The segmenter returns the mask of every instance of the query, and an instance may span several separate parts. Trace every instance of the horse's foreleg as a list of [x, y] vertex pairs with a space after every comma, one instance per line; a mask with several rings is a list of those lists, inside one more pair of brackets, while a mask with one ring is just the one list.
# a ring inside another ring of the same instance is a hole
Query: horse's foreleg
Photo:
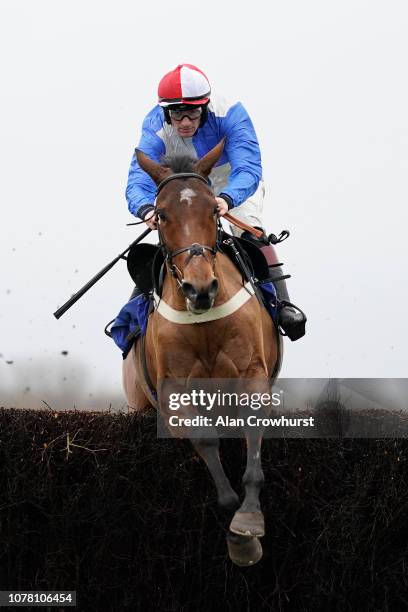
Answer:
[[240, 509], [236, 512], [230, 525], [230, 530], [234, 533], [246, 536], [256, 536], [260, 537], [264, 535], [264, 518], [261, 509], [259, 497], [260, 491], [264, 481], [264, 475], [262, 470], [261, 461], [262, 430], [257, 428], [249, 428], [244, 430], [247, 444], [247, 460], [246, 469], [243, 478], [243, 482], [245, 489], [245, 497]]
[[214, 481], [217, 492], [219, 506], [224, 509], [230, 511], [235, 511], [239, 506], [239, 500], [238, 496], [232, 487], [225, 473], [220, 459], [219, 450], [219, 438], [198, 438], [190, 440], [193, 446], [206, 464]]
[[[217, 490], [219, 506], [225, 510], [232, 512], [236, 510], [239, 506], [239, 499], [226, 476], [220, 460], [219, 451], [219, 439], [191, 439], [192, 444], [198, 453], [204, 460], [213, 478]], [[243, 537], [229, 531], [227, 534], [227, 543], [229, 555], [234, 564], [241, 566], [249, 566], [258, 562], [262, 556], [262, 546], [257, 538], [249, 537]]]

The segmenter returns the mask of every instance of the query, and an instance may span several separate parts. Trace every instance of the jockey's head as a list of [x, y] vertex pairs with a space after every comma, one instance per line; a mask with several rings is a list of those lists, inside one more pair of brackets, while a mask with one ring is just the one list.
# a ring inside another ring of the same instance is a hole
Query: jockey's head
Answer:
[[192, 137], [199, 127], [203, 125], [207, 118], [207, 106], [210, 100], [211, 88], [206, 75], [196, 67], [190, 64], [181, 64], [165, 75], [161, 80], [158, 87], [159, 104], [163, 109], [166, 122], [172, 125], [179, 135], [185, 138]]

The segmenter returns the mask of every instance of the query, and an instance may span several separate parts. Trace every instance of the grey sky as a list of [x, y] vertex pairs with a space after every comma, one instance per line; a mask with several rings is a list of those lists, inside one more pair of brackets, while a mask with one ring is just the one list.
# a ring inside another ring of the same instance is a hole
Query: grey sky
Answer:
[[132, 290], [124, 265], [119, 265], [57, 322], [51, 313], [112, 258], [134, 240], [140, 229], [124, 227], [131, 220], [124, 197], [128, 167], [144, 116], [154, 104], [159, 77], [182, 61], [196, 64], [206, 72], [214, 88], [242, 101], [252, 117], [260, 141], [267, 189], [265, 219], [271, 232], [290, 228], [292, 236], [278, 251], [293, 279], [289, 280], [290, 297], [308, 313], [307, 337], [293, 344], [286, 341], [282, 376], [317, 377], [405, 377], [407, 372], [406, 265], [408, 138], [407, 108], [408, 6], [406, 2], [364, 1], [255, 2], [155, 3], [90, 1], [0, 0], [0, 49], [2, 60], [0, 131], [2, 230], [1, 248], [0, 389], [29, 387], [35, 398], [51, 386], [63, 391], [65, 383], [77, 384], [81, 398], [108, 388], [114, 395], [121, 387], [121, 354], [101, 329], [116, 314]]

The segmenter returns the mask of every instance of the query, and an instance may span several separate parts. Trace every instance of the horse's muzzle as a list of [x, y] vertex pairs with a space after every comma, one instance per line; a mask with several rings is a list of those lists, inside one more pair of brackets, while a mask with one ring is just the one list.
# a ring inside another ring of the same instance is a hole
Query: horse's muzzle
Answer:
[[180, 286], [187, 301], [187, 306], [190, 311], [196, 314], [209, 310], [213, 306], [218, 290], [218, 283], [217, 279], [213, 279], [207, 287], [198, 289], [191, 283], [184, 280]]

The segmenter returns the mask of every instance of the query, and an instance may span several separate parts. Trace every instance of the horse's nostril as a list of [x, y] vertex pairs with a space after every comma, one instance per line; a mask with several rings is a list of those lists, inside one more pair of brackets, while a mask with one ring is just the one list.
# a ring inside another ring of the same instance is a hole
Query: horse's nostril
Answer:
[[211, 282], [209, 289], [209, 294], [213, 299], [217, 293], [218, 289], [218, 281], [219, 280], [215, 279]]
[[184, 296], [197, 308], [205, 310], [211, 307], [213, 303], [218, 290], [218, 281], [214, 278], [209, 285], [205, 289], [200, 291], [195, 288], [194, 285], [184, 280], [181, 286]]
[[182, 284], [182, 290], [185, 296], [186, 297], [191, 300], [195, 300], [197, 297], [197, 292], [193, 285], [189, 282], [183, 281]]

